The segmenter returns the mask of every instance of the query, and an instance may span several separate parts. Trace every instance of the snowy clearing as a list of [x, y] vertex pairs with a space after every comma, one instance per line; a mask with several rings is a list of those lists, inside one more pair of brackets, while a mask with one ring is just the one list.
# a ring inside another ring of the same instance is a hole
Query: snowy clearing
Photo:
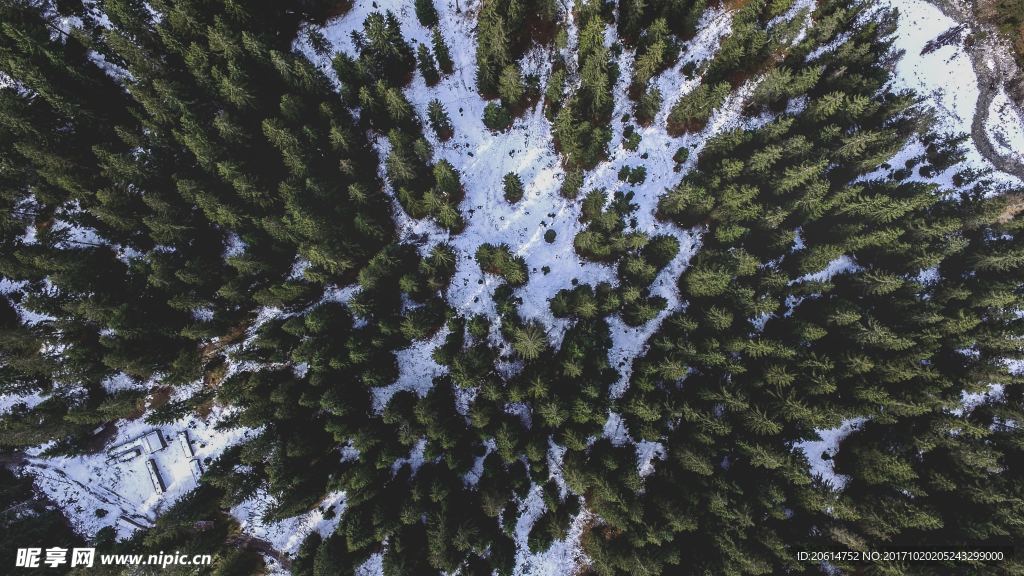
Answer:
[[[27, 471], [35, 477], [36, 487], [60, 506], [72, 520], [77, 531], [91, 538], [102, 528], [113, 525], [119, 539], [128, 538], [135, 530], [151, 525], [159, 513], [196, 487], [189, 458], [181, 449], [177, 435], [186, 430], [196, 459], [204, 466], [218, 457], [225, 449], [251, 435], [253, 431], [245, 429], [214, 430], [220, 412], [216, 410], [206, 421], [192, 418], [167, 425], [149, 425], [142, 419], [118, 422], [115, 434], [108, 442], [104, 450], [94, 454], [72, 457], [30, 457]], [[159, 430], [166, 444], [164, 448], [151, 454], [144, 453], [125, 462], [110, 458], [106, 449], [142, 436], [152, 430]], [[147, 459], [152, 459], [165, 486], [163, 495], [155, 491], [146, 468]]]
[[841, 490], [845, 485], [847, 478], [835, 472], [832, 460], [838, 449], [840, 442], [864, 423], [867, 419], [858, 417], [843, 421], [839, 427], [831, 429], [817, 430], [820, 440], [807, 440], [795, 444], [794, 448], [802, 451], [808, 460], [812, 474], [823, 479], [836, 490]]

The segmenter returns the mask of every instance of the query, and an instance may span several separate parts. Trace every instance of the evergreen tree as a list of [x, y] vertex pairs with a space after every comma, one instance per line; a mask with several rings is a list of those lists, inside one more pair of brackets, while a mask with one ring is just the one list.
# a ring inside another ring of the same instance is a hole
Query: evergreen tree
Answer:
[[519, 202], [523, 196], [523, 183], [518, 175], [510, 172], [503, 177], [503, 194], [506, 201], [513, 204]]
[[524, 260], [519, 256], [514, 255], [506, 244], [500, 245], [482, 244], [476, 252], [475, 257], [482, 271], [502, 277], [512, 286], [518, 286], [526, 283], [529, 275]]
[[436, 99], [432, 99], [428, 105], [428, 120], [438, 139], [443, 142], [449, 140], [454, 134], [454, 128], [446, 110], [441, 102]]
[[432, 27], [437, 25], [438, 21], [438, 15], [432, 0], [417, 0], [414, 4], [416, 16], [419, 22], [425, 27]]
[[433, 51], [439, 67], [442, 73], [446, 75], [454, 73], [454, 64], [451, 57], [449, 48], [439, 30], [435, 28], [432, 32], [431, 38]]
[[438, 83], [440, 78], [434, 58], [429, 49], [426, 45], [419, 43], [417, 50], [417, 58], [420, 71], [423, 76], [425, 81], [428, 86], [432, 86]]

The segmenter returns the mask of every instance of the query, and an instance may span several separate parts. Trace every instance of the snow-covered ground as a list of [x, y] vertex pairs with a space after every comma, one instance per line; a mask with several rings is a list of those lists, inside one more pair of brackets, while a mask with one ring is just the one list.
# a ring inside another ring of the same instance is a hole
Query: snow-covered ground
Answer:
[[794, 448], [803, 451], [809, 463], [812, 475], [819, 476], [835, 489], [840, 491], [845, 485], [847, 478], [835, 472], [832, 459], [835, 455], [841, 441], [858, 428], [865, 422], [865, 418], [854, 418], [843, 421], [838, 428], [817, 430], [820, 440], [809, 440], [797, 443]]
[[[467, 228], [455, 237], [428, 220], [400, 219], [403, 238], [426, 237], [423, 252], [439, 242], [449, 242], [458, 253], [458, 265], [447, 297], [450, 304], [463, 313], [496, 316], [492, 295], [500, 280], [481, 272], [473, 257], [481, 243], [508, 244], [515, 253], [525, 258], [530, 274], [529, 282], [516, 292], [523, 301], [520, 311], [526, 319], [538, 318], [559, 337], [566, 325], [552, 317], [547, 302], [573, 278], [589, 283], [614, 280], [614, 272], [610, 267], [582, 261], [573, 250], [573, 239], [580, 228], [578, 203], [562, 199], [558, 193], [564, 174], [553, 144], [550, 122], [543, 115], [540, 104], [527, 111], [508, 131], [494, 134], [483, 125], [483, 111], [488, 102], [477, 94], [475, 76], [475, 17], [479, 2], [460, 2], [463, 11], [457, 12], [455, 0], [434, 2], [440, 15], [439, 27], [450, 49], [456, 70], [434, 87], [428, 87], [418, 73], [404, 93], [424, 119], [428, 104], [433, 98], [442, 102], [454, 125], [454, 137], [442, 144], [428, 128], [424, 134], [435, 149], [435, 160], [448, 160], [459, 173], [466, 192], [460, 208]], [[383, 0], [357, 3], [347, 14], [329, 23], [322, 31], [334, 49], [354, 53], [350, 32], [360, 31], [369, 12], [391, 10], [400, 21], [403, 34], [409, 42], [430, 44], [430, 31], [418, 23], [411, 0]], [[546, 51], [536, 48], [522, 59], [523, 74], [538, 74], [544, 81], [551, 70]], [[502, 178], [509, 172], [518, 174], [524, 185], [524, 198], [513, 206], [503, 199]], [[556, 230], [555, 242], [547, 244], [542, 237], [547, 229]], [[299, 41], [298, 47], [311, 55], [307, 46]], [[544, 266], [558, 273], [543, 274]]]
[[[935, 113], [935, 123], [931, 128], [939, 133], [956, 134], [971, 134], [978, 99], [980, 95], [978, 79], [969, 56], [960, 42], [953, 42], [924, 53], [929, 43], [958, 24], [927, 0], [884, 0], [883, 5], [896, 9], [900, 15], [900, 22], [895, 34], [893, 48], [903, 53], [896, 66], [892, 82], [894, 88], [912, 90], [924, 98]], [[1006, 147], [1018, 146], [1017, 153], [1024, 149], [1024, 135], [1020, 117], [1014, 118], [1013, 110], [1004, 104], [1009, 100], [1002, 94], [1003, 101], [998, 98], [992, 107], [996, 108], [998, 102], [1004, 102], [998, 113], [990, 116], [988, 129], [990, 133], [1005, 135]], [[965, 164], [981, 170], [993, 169], [992, 164], [982, 156], [973, 140], [967, 140]], [[1024, 182], [1005, 172], [995, 171], [991, 177], [994, 182], [1010, 186], [1023, 186]], [[950, 174], [939, 174], [926, 180], [946, 185], [950, 184]], [[920, 146], [915, 142], [911, 142], [910, 147]], [[946, 172], [952, 172], [960, 168], [955, 167]]]
[[592, 514], [584, 509], [574, 517], [569, 527], [565, 538], [556, 541], [545, 551], [534, 553], [529, 550], [528, 543], [529, 532], [534, 523], [544, 510], [540, 486], [534, 486], [520, 507], [520, 516], [516, 524], [515, 539], [517, 548], [516, 565], [513, 573], [517, 576], [559, 576], [576, 573], [580, 564], [586, 559], [580, 544], [580, 539], [584, 528], [592, 518]]
[[32, 392], [27, 394], [7, 394], [9, 393], [0, 394], [0, 414], [10, 412], [16, 406], [23, 405], [28, 409], [32, 409], [46, 399], [46, 397], [36, 392]]
[[[187, 431], [196, 458], [204, 466], [220, 455], [226, 448], [250, 435], [252, 431], [244, 429], [216, 430], [212, 427], [222, 414], [218, 408], [205, 420], [196, 417], [166, 425], [149, 425], [142, 419], [118, 422], [115, 435], [108, 441], [105, 449], [97, 453], [72, 457], [41, 457], [39, 449], [31, 450], [27, 472], [34, 476], [36, 487], [60, 506], [71, 519], [77, 531], [90, 537], [103, 527], [113, 526], [119, 538], [126, 538], [139, 528], [152, 525], [158, 514], [197, 486], [187, 457], [179, 444], [177, 433]], [[142, 436], [152, 430], [160, 430], [167, 447], [151, 454], [143, 454], [123, 463], [111, 458], [106, 450]], [[151, 483], [145, 462], [152, 458], [166, 488], [164, 494], [158, 494]]]
[[897, 64], [893, 81], [897, 87], [915, 90], [940, 112], [939, 120], [944, 128], [959, 132], [969, 132], [979, 91], [969, 57], [956, 45], [942, 46], [927, 54], [921, 54], [928, 43], [957, 24], [932, 4], [923, 0], [887, 0], [888, 5], [900, 12], [900, 23], [895, 35], [894, 49], [905, 52]]
[[281, 552], [287, 554], [294, 554], [307, 536], [316, 529], [325, 538], [332, 532], [339, 522], [345, 506], [344, 492], [336, 492], [329, 494], [316, 508], [305, 514], [277, 522], [267, 522], [262, 518], [274, 502], [273, 497], [262, 491], [254, 497], [231, 509], [231, 514], [238, 520], [244, 532], [268, 542]]
[[420, 397], [425, 395], [433, 385], [433, 379], [447, 372], [447, 368], [437, 363], [432, 356], [434, 350], [443, 344], [450, 332], [448, 327], [444, 326], [431, 338], [415, 342], [407, 348], [396, 352], [396, 357], [399, 368], [399, 375], [395, 382], [390, 385], [373, 389], [373, 407], [378, 412], [383, 411], [391, 397], [397, 392], [405, 390], [415, 390]]
[[1024, 162], [1024, 120], [1007, 95], [1004, 89], [1000, 89], [991, 104], [986, 130], [991, 141], [1002, 154], [1016, 158], [1020, 162]]

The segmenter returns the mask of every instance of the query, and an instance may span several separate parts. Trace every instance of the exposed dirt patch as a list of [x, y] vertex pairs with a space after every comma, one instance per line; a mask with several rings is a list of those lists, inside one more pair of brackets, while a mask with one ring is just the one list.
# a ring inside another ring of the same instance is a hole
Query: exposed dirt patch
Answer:
[[[117, 427], [115, 422], [108, 422], [99, 427], [101, 430], [88, 439], [83, 446], [83, 453], [97, 453], [104, 449], [108, 444], [112, 440], [116, 437]], [[138, 411], [138, 415], [134, 412], [126, 417], [131, 418], [139, 418], [144, 412], [144, 403], [139, 403], [143, 405], [143, 409]]]
[[1015, 48], [1018, 66], [1024, 66], [1024, 0], [977, 0], [977, 16], [994, 27], [999, 29], [1006, 39]]
[[291, 560], [287, 555], [280, 552], [268, 541], [245, 534], [240, 532], [238, 535], [230, 537], [227, 541], [228, 545], [233, 545], [242, 548], [247, 548], [257, 552], [265, 556], [272, 558], [287, 570], [291, 568]]
[[[172, 391], [170, 387], [164, 386], [156, 386], [151, 389], [149, 407], [151, 409], [157, 409], [167, 404], [170, 399]], [[141, 413], [140, 415], [137, 417], [141, 417]]]
[[1007, 203], [1003, 210], [998, 217], [998, 221], [1004, 224], [1009, 222], [1020, 213], [1024, 210], [1024, 194], [1016, 193], [1007, 195]]
[[246, 321], [237, 325], [223, 336], [214, 341], [208, 343], [201, 348], [201, 357], [204, 364], [209, 362], [222, 350], [226, 347], [238, 341], [245, 335], [247, 330], [252, 324], [251, 320]]

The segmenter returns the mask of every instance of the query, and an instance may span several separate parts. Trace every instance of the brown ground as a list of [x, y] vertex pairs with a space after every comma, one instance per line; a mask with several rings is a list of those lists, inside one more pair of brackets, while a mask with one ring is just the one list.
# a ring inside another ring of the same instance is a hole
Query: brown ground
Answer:
[[1024, 2], [1015, 2], [1011, 0], [976, 0], [976, 14], [978, 18], [1000, 29], [1007, 43], [1013, 47], [1016, 52], [1016, 58], [1019, 67], [1024, 67]]

